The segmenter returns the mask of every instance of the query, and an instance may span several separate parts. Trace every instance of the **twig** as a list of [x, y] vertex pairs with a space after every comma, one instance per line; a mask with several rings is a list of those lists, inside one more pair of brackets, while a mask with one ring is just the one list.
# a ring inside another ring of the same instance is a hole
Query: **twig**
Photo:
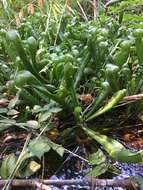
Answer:
[[98, 0], [93, 0], [93, 10], [94, 16], [94, 20], [97, 20], [99, 16], [99, 4]]
[[74, 156], [75, 157], [76, 157], [88, 163], [89, 164], [90, 164], [88, 160], [76, 154], [69, 150], [65, 148], [64, 148], [66, 152], [67, 152]]
[[107, 7], [115, 3], [117, 3], [121, 1], [122, 0], [112, 0], [108, 1], [105, 5], [105, 7]]
[[48, 186], [44, 184], [37, 181], [35, 181], [35, 184], [39, 190], [50, 190], [52, 189]]
[[70, 159], [71, 159], [71, 156], [74, 156], [72, 154], [74, 151], [75, 155], [78, 149], [78, 146], [76, 149], [72, 151], [73, 152], [69, 154], [65, 160], [66, 161], [63, 161], [61, 165], [59, 167], [54, 174], [55, 175], [60, 171], [66, 162]]
[[[15, 17], [14, 19], [10, 19], [12, 20], [7, 24], [7, 29], [14, 21], [15, 23]], [[23, 9], [28, 6], [29, 3], [27, 3], [20, 9]], [[32, 1], [30, 2], [33, 3], [34, 3], [38, 0], [34, 0]]]
[[23, 161], [22, 157], [23, 157], [27, 150], [26, 149], [28, 143], [29, 143], [31, 136], [31, 134], [28, 135], [22, 150], [21, 154], [19, 156], [14, 168], [11, 173], [9, 177], [9, 181], [8, 179], [6, 184], [5, 182], [3, 189], [2, 187], [2, 190], [6, 190], [10, 187], [8, 186], [11, 186], [11, 182], [15, 175], [15, 174], [21, 165], [21, 164]]
[[125, 101], [135, 101], [143, 99], [143, 94], [135, 94], [137, 95], [126, 96], [122, 99]]
[[[85, 178], [78, 180], [29, 180], [21, 180], [17, 179], [12, 181], [11, 185], [14, 187], [37, 187], [37, 184], [50, 185], [58, 186], [69, 185], [80, 185], [89, 186], [94, 185], [96, 187], [120, 187], [134, 189], [134, 188], [139, 186], [139, 184], [131, 179], [127, 178], [129, 179], [98, 179], [95, 177], [85, 177]], [[8, 181], [9, 180], [0, 180], [0, 187], [4, 186]]]
[[[121, 104], [116, 105], [114, 108], [122, 107], [123, 106], [133, 103], [137, 101], [139, 101], [143, 99], [143, 94], [135, 94], [137, 95], [125, 96], [121, 102], [119, 103]], [[89, 110], [93, 103], [93, 102], [83, 111], [83, 115]]]
[[55, 47], [58, 37], [58, 35], [60, 31], [62, 21], [66, 8], [66, 3], [63, 8], [63, 10], [59, 19], [58, 27], [57, 30], [55, 39], [54, 44]]
[[134, 101], [130, 101], [124, 102], [123, 101], [119, 104], [114, 107], [115, 108], [121, 107], [135, 102], [135, 99]]
[[77, 0], [77, 3], [85, 19], [85, 21], [88, 21], [88, 19], [84, 10], [79, 1]]
[[143, 99], [143, 94], [136, 94], [138, 95], [125, 96], [122, 101], [121, 103], [116, 106], [115, 107], [115, 108], [119, 107], [133, 103], [137, 101], [139, 101]]
[[128, 104], [133, 103], [137, 101], [139, 101], [143, 99], [143, 94], [136, 94], [138, 95], [125, 96], [121, 102], [121, 103], [116, 106], [115, 107], [115, 108], [123, 106]]

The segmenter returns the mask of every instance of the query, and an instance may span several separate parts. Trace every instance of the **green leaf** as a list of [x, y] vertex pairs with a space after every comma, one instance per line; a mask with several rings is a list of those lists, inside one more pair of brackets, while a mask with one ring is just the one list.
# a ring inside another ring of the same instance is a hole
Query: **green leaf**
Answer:
[[44, 153], [49, 152], [51, 148], [48, 143], [47, 139], [43, 138], [39, 139], [35, 139], [31, 141], [28, 148], [29, 148], [30, 152], [32, 152], [33, 155], [38, 157], [40, 160], [41, 158], [44, 154]]
[[65, 151], [63, 147], [54, 143], [54, 146], [51, 148], [54, 150], [62, 157]]
[[88, 118], [87, 121], [89, 121], [96, 118], [97, 117], [103, 114], [111, 109], [120, 102], [125, 95], [126, 91], [126, 89], [122, 89], [124, 90], [120, 90], [113, 96], [112, 96], [111, 100], [106, 104], [108, 105], [106, 105], [102, 108], [100, 109]]
[[101, 164], [93, 168], [92, 171], [91, 171], [86, 175], [88, 176], [92, 176], [96, 177], [99, 176], [107, 171], [108, 167], [108, 165], [104, 163]]
[[11, 119], [2, 119], [4, 120], [0, 120], [0, 132], [5, 130], [11, 127], [13, 127], [16, 123], [16, 121]]
[[11, 99], [8, 105], [9, 110], [10, 109], [13, 109], [19, 100], [19, 90], [17, 94], [13, 99]]
[[40, 105], [35, 105], [32, 112], [35, 113], [39, 113], [48, 111], [52, 113], [57, 113], [63, 110], [62, 109], [59, 105], [60, 104], [55, 103], [54, 101], [50, 101], [50, 103], [49, 103], [43, 107], [39, 106]]
[[8, 111], [7, 114], [9, 116], [14, 116], [19, 114], [19, 112], [17, 110], [13, 109], [12, 109]]
[[57, 113], [63, 110], [61, 109], [63, 108], [57, 107], [53, 107], [48, 110], [52, 113]]
[[[1, 176], [3, 179], [7, 179], [11, 174], [13, 174], [14, 171], [17, 164], [18, 158], [19, 160], [19, 165], [16, 171], [16, 173], [14, 173], [14, 175], [19, 177], [20, 176], [20, 172], [23, 167], [24, 164], [25, 166], [25, 162], [27, 164], [29, 158], [33, 157], [33, 154], [32, 153], [27, 150], [29, 149], [25, 149], [24, 153], [23, 151], [21, 157], [17, 158], [14, 154], [11, 154], [7, 156], [6, 157], [2, 163], [0, 171], [1, 175]], [[35, 171], [37, 167], [35, 165]], [[34, 168], [33, 171], [34, 173]]]
[[33, 156], [37, 156], [39, 158], [45, 154], [43, 153], [50, 152], [48, 151], [52, 148], [55, 151], [61, 156], [63, 156], [65, 150], [62, 146], [57, 144], [53, 142], [49, 139], [44, 137], [39, 138], [41, 139], [33, 139], [30, 143], [28, 148], [29, 150], [33, 155]]
[[106, 161], [106, 157], [100, 149], [97, 149], [99, 150], [91, 155], [90, 156], [89, 158], [89, 162], [94, 165], [98, 165]]
[[81, 120], [81, 116], [82, 108], [80, 106], [76, 106], [78, 107], [75, 107], [74, 112], [75, 117], [77, 121], [77, 122]]
[[35, 120], [30, 120], [26, 122], [26, 125], [28, 128], [37, 129], [40, 127], [37, 121]]
[[16, 124], [16, 120], [12, 119], [2, 119], [1, 121], [0, 119], [0, 123], [9, 124], [13, 125]]
[[65, 151], [65, 150], [62, 146], [55, 143], [49, 140], [49, 143], [52, 149], [55, 151], [62, 157]]
[[7, 179], [13, 172], [16, 164], [17, 158], [14, 154], [11, 154], [7, 156], [2, 163], [0, 171], [1, 176], [3, 179]]
[[105, 135], [101, 135], [101, 134], [94, 131], [88, 128], [83, 127], [83, 129], [91, 138], [96, 140], [97, 142], [101, 144], [106, 151], [111, 157], [113, 159], [121, 162], [128, 163], [143, 163], [143, 150], [136, 152], [132, 152], [124, 147], [122, 144], [115, 140]]
[[4, 114], [8, 112], [8, 109], [6, 108], [0, 108], [0, 114]]
[[27, 147], [23, 153], [22, 151], [22, 157], [21, 155], [20, 161], [22, 164], [20, 165], [23, 165], [24, 162], [30, 158], [34, 156], [33, 155], [28, 149]]
[[49, 91], [43, 86], [34, 86], [34, 91], [44, 100], [49, 103], [49, 99], [56, 101], [54, 102], [59, 102], [59, 99], [56, 94], [54, 94]]
[[0, 132], [1, 132], [11, 127], [13, 125], [9, 124], [3, 123], [5, 124], [1, 123], [0, 124]]
[[39, 114], [39, 122], [43, 122], [50, 118], [52, 114], [53, 113], [57, 113], [63, 110], [62, 109], [62, 108], [54, 102], [51, 102], [47, 105], [43, 107], [45, 108], [40, 108], [36, 111], [40, 112], [38, 111], [42, 112]]
[[39, 116], [39, 122], [43, 122], [47, 120], [47, 119], [51, 117], [52, 113], [48, 111], [47, 111], [43, 113], [40, 113]]
[[111, 164], [109, 164], [108, 168], [108, 172], [109, 172], [116, 175], [120, 175], [121, 173], [121, 171], [115, 166]]

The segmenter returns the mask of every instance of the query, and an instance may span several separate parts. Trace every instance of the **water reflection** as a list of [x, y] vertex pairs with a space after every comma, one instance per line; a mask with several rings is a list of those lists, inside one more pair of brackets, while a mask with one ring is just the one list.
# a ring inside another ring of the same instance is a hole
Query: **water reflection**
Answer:
[[[67, 179], [81, 179], [90, 171], [91, 167], [91, 166], [86, 163], [82, 163], [84, 161], [80, 161], [82, 166], [82, 164], [83, 164], [83, 168], [78, 171], [77, 170], [76, 166], [76, 162], [78, 159], [70, 155], [70, 156], [63, 166], [60, 171], [51, 177], [51, 179], [58, 179], [56, 180], [62, 179], [60, 180]], [[117, 179], [121, 179], [126, 178], [132, 176], [142, 176], [143, 178], [143, 165], [135, 164], [122, 164], [116, 163], [113, 165], [115, 165], [121, 170], [121, 174], [118, 176], [112, 178]], [[80, 186], [65, 186], [60, 188], [56, 187], [51, 188], [54, 190], [86, 190], [93, 189], [89, 187], [85, 187], [78, 185]], [[102, 187], [96, 187], [95, 190], [125, 190], [124, 188], [118, 187], [113, 188], [111, 187], [105, 188], [107, 187], [100, 188]], [[85, 152], [78, 147], [77, 151], [76, 149], [76, 154], [83, 156], [83, 152]]]

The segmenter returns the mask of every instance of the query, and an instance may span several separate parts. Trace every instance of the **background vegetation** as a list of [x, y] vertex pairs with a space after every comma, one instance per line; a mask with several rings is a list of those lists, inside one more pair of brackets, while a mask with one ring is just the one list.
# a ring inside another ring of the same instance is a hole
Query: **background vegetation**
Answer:
[[[85, 146], [91, 143], [91, 139], [95, 141], [94, 150], [90, 154], [86, 161], [93, 165], [93, 169], [88, 175], [98, 176], [106, 172], [106, 170], [116, 172], [115, 168], [111, 167], [110, 160], [128, 163], [142, 163], [143, 150], [132, 152], [117, 140], [113, 139], [112, 130], [118, 131], [122, 127], [121, 123], [131, 124], [136, 124], [142, 121], [143, 60], [143, 56], [142, 52], [143, 48], [143, 2], [139, 0], [127, 0], [115, 3], [112, 2], [76, 0], [58, 1], [47, 0], [29, 1], [10, 1], [2, 0], [0, 10], [0, 93], [0, 123], [1, 139], [6, 137], [1, 148], [1, 154], [3, 157], [1, 164], [1, 176], [3, 179], [21, 177], [19, 178], [28, 177], [37, 173], [40, 177], [43, 166], [41, 161], [43, 157], [51, 156], [52, 151], [56, 152], [55, 157], [61, 156], [63, 162], [66, 156], [65, 153], [71, 153], [71, 150], [79, 144]], [[15, 140], [16, 147], [10, 144]], [[9, 143], [8, 136], [12, 139]]]

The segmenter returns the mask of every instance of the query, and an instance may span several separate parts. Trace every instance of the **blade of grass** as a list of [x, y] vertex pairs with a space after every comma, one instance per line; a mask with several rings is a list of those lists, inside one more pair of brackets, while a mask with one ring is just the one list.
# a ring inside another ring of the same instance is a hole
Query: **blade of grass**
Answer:
[[8, 190], [12, 179], [13, 179], [16, 173], [20, 167], [22, 162], [23, 162], [23, 157], [24, 155], [27, 151], [27, 146], [30, 140], [31, 136], [31, 134], [28, 134], [27, 138], [24, 145], [21, 153], [17, 161], [14, 169], [8, 179], [8, 180], [7, 184], [6, 182], [3, 188], [1, 189], [4, 190]]

